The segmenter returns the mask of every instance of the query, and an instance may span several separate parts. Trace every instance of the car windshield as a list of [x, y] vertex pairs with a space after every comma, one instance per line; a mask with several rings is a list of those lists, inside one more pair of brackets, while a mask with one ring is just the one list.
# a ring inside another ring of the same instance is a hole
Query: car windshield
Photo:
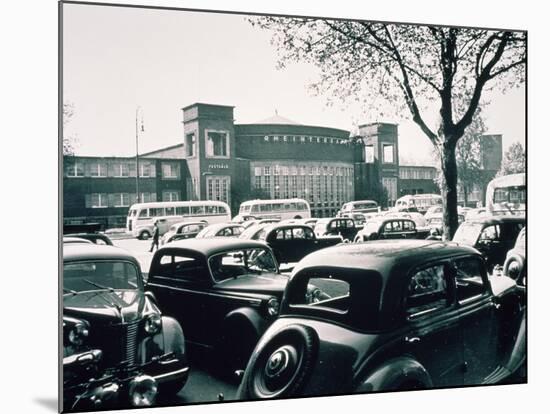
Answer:
[[118, 261], [87, 261], [64, 264], [63, 275], [63, 284], [64, 292], [80, 292], [94, 290], [125, 290], [138, 288], [139, 284], [139, 272], [137, 268], [133, 263]]
[[461, 224], [457, 230], [452, 241], [473, 246], [476, 243], [483, 225], [479, 223], [468, 223], [464, 222], [466, 223]]
[[254, 248], [230, 251], [214, 255], [209, 258], [208, 262], [213, 278], [218, 282], [224, 280], [237, 277], [243, 275], [248, 275], [255, 274], [260, 275], [264, 273], [273, 273], [278, 271], [276, 262], [270, 250], [259, 247]]

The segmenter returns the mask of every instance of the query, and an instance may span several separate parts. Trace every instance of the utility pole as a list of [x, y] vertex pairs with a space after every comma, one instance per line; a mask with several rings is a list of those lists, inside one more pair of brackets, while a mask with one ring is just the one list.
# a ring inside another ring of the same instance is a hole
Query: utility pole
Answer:
[[141, 106], [138, 105], [136, 109], [135, 120], [135, 127], [136, 149], [136, 202], [140, 204], [141, 200], [139, 189], [139, 177], [140, 173], [139, 162], [139, 152], [138, 139], [139, 135], [138, 120], [139, 111], [142, 111], [141, 116], [142, 114], [141, 121], [141, 131], [144, 132], [143, 117], [143, 112]]

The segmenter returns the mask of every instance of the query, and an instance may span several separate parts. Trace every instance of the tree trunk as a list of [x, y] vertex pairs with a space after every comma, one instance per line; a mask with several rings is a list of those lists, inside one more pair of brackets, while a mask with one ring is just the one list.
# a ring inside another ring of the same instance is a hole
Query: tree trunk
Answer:
[[468, 197], [469, 189], [465, 184], [463, 189], [464, 193], [464, 207], [467, 207], [468, 203]]
[[443, 240], [451, 240], [458, 227], [457, 196], [457, 169], [455, 152], [456, 144], [449, 140], [445, 140], [441, 152], [442, 185], [441, 185], [443, 204]]

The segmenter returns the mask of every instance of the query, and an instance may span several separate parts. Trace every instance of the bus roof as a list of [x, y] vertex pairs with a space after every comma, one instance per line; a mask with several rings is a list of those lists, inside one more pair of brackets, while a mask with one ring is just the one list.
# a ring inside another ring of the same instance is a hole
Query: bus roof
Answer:
[[241, 203], [241, 205], [258, 204], [268, 204], [280, 202], [280, 203], [287, 202], [303, 202], [307, 204], [308, 204], [306, 200], [298, 198], [291, 198], [289, 199], [261, 199], [249, 200]]
[[526, 184], [526, 173], [519, 173], [517, 174], [512, 174], [499, 177], [492, 180], [488, 185], [494, 188], [508, 187], [525, 186]]
[[196, 201], [179, 201], [167, 202], [169, 201], [158, 202], [136, 203], [131, 206], [130, 209], [147, 208], [153, 208], [157, 207], [158, 208], [167, 206], [190, 206], [213, 205], [229, 207], [226, 203], [221, 201], [207, 200], [198, 200]]

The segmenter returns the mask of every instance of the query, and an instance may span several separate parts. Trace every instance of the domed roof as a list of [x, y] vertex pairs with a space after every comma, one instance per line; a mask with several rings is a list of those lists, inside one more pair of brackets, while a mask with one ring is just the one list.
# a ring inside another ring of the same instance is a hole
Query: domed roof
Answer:
[[302, 125], [298, 123], [282, 116], [278, 115], [277, 111], [275, 111], [275, 115], [273, 116], [259, 121], [255, 123], [258, 124], [271, 124], [290, 125]]

